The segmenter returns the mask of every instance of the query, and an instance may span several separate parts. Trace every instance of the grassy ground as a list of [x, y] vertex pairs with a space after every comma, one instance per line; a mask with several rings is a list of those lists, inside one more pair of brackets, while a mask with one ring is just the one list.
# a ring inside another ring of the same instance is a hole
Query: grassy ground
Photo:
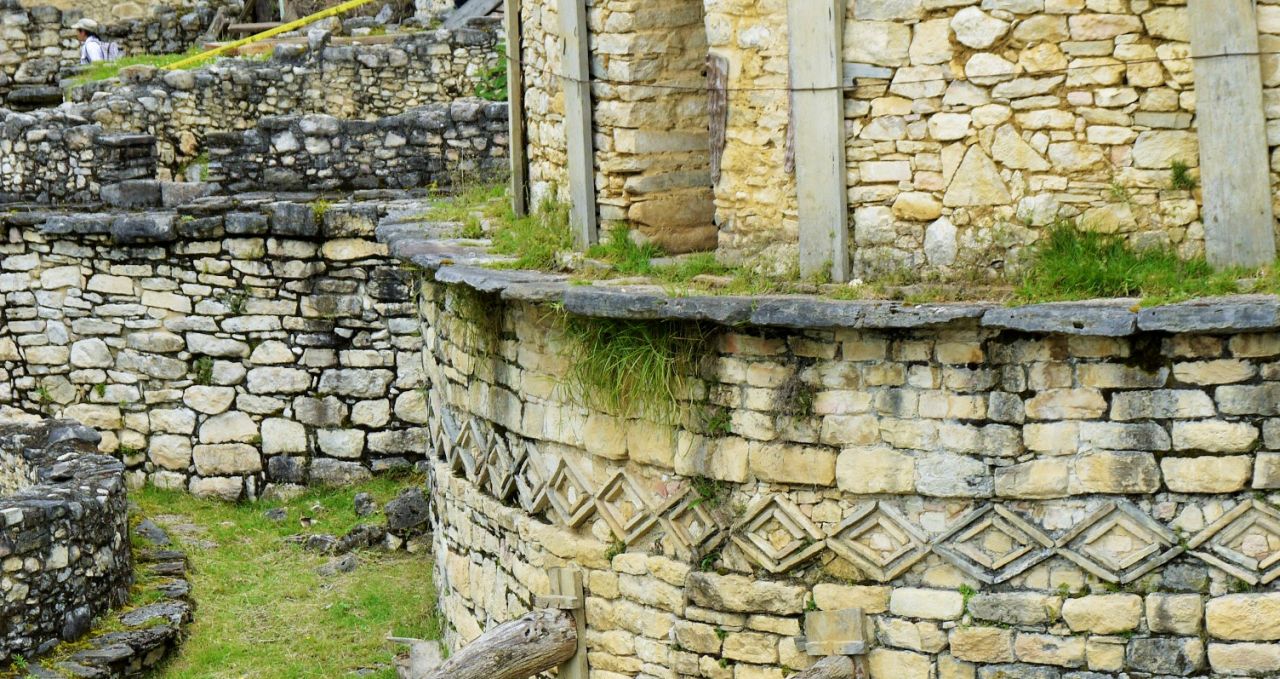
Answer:
[[[1170, 247], [1135, 248], [1121, 237], [1082, 231], [1069, 221], [1046, 227], [1040, 240], [1005, 271], [995, 272], [980, 268], [955, 270], [945, 279], [908, 271], [861, 284], [833, 285], [823, 280], [801, 280], [797, 274], [769, 276], [753, 266], [731, 266], [718, 262], [714, 253], [699, 253], [666, 260], [658, 247], [633, 243], [625, 223], [606, 227], [601, 243], [585, 252], [591, 264], [572, 271], [575, 283], [586, 284], [600, 279], [644, 277], [675, 295], [696, 294], [764, 295], [771, 294], [818, 294], [837, 299], [893, 299], [916, 303], [980, 300], [1020, 304], [1099, 298], [1135, 297], [1145, 305], [1172, 303], [1200, 297], [1246, 293], [1280, 293], [1280, 265], [1253, 270], [1239, 269], [1215, 270], [1201, 257], [1183, 259]], [[567, 211], [563, 205], [545, 204], [528, 217], [516, 218], [511, 214], [502, 185], [476, 185], [437, 202], [423, 218], [460, 222], [459, 235], [471, 238], [491, 237], [495, 252], [516, 258], [505, 267], [549, 270], [559, 268], [562, 254], [572, 248]], [[1195, 188], [1185, 169], [1172, 180], [1176, 188]]]
[[[154, 678], [290, 679], [355, 676], [392, 679], [396, 676], [391, 664], [395, 647], [384, 640], [388, 635], [438, 639], [440, 631], [428, 556], [403, 553], [358, 552], [360, 565], [354, 572], [325, 577], [315, 571], [331, 559], [285, 542], [284, 537], [302, 532], [341, 534], [360, 522], [382, 522], [381, 516], [356, 517], [351, 499], [359, 490], [371, 493], [381, 504], [420, 478], [381, 479], [358, 488], [313, 492], [291, 502], [229, 505], [150, 488], [135, 492], [132, 497], [146, 515], [163, 524], [188, 523], [196, 529], [169, 532], [182, 543], [192, 561], [194, 596], [198, 605], [189, 640]], [[265, 509], [285, 506], [289, 517], [279, 524], [264, 517]], [[304, 515], [315, 521], [308, 529], [299, 524]]]

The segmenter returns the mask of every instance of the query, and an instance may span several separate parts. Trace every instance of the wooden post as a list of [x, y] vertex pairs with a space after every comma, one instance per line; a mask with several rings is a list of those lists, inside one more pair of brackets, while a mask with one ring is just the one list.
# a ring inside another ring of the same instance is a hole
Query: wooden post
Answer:
[[559, 666], [557, 679], [588, 679], [588, 669], [585, 639], [585, 599], [581, 572], [567, 568], [553, 568], [550, 572], [551, 598], [560, 601], [565, 609], [571, 611], [576, 624], [577, 636], [580, 641], [574, 655]]
[[536, 610], [518, 619], [496, 627], [453, 655], [444, 663], [414, 679], [525, 679], [558, 666], [568, 658], [581, 652], [582, 629], [567, 612], [559, 610]]
[[507, 77], [509, 126], [508, 151], [510, 158], [510, 179], [509, 190], [514, 214], [518, 217], [526, 215], [528, 211], [527, 168], [524, 122], [523, 93], [524, 88], [521, 10], [522, 0], [505, 0], [504, 18], [508, 57]]
[[560, 4], [560, 16], [563, 45], [561, 78], [565, 104], [564, 122], [566, 137], [571, 206], [570, 217], [576, 246], [583, 250], [598, 241], [598, 215], [596, 202], [592, 111], [590, 86], [589, 39], [585, 0], [562, 0]]
[[805, 278], [829, 272], [832, 281], [844, 282], [849, 276], [847, 170], [846, 163], [843, 94], [840, 88], [842, 80], [842, 36], [844, 28], [844, 0], [788, 0], [789, 49], [792, 88], [792, 113], [799, 227], [800, 272]]
[[1258, 34], [1253, 0], [1190, 0], [1188, 7], [1195, 80], [1200, 161], [1206, 253], [1209, 262], [1217, 267], [1266, 265], [1275, 261], [1276, 251], [1265, 116], [1263, 103]]

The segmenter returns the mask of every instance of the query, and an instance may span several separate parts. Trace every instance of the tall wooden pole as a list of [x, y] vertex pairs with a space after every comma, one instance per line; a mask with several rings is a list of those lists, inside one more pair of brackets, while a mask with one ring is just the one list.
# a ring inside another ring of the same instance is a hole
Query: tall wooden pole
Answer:
[[1207, 258], [1214, 266], [1258, 266], [1273, 263], [1276, 257], [1275, 228], [1270, 181], [1270, 171], [1254, 0], [1190, 0], [1188, 7], [1196, 93], [1205, 240]]
[[799, 225], [800, 273], [806, 278], [829, 275], [832, 281], [843, 282], [849, 277], [847, 172], [845, 146], [845, 125], [842, 86], [842, 42], [845, 0], [788, 0], [788, 14], [792, 94], [795, 168]]
[[523, 102], [524, 86], [521, 14], [522, 0], [505, 0], [504, 19], [508, 58], [507, 72], [509, 129], [510, 181], [510, 192], [513, 211], [516, 216], [524, 216], [528, 213], [527, 162]]
[[590, 86], [589, 43], [589, 30], [586, 17], [586, 0], [561, 0], [559, 8], [563, 44], [562, 63], [562, 87], [564, 95], [564, 123], [566, 138], [571, 205], [570, 218], [576, 246], [582, 250], [598, 241], [598, 217], [595, 186], [592, 104]]

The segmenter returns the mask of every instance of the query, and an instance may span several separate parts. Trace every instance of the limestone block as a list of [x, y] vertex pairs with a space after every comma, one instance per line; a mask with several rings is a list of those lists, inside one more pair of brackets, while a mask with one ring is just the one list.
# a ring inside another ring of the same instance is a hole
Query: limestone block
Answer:
[[305, 370], [292, 368], [276, 367], [259, 367], [248, 370], [247, 379], [247, 385], [250, 392], [256, 394], [297, 394], [306, 392], [310, 390], [312, 382], [311, 374]]
[[318, 446], [323, 453], [334, 457], [348, 459], [359, 459], [363, 453], [365, 444], [365, 432], [361, 430], [349, 429], [342, 430], [322, 429], [316, 432]]
[[1200, 634], [1200, 627], [1204, 614], [1204, 604], [1199, 594], [1171, 594], [1153, 593], [1146, 596], [1146, 616], [1148, 626], [1153, 633], [1193, 636]]
[[1007, 34], [1010, 27], [1009, 22], [994, 18], [976, 7], [966, 7], [955, 14], [951, 21], [950, 26], [954, 32], [956, 40], [967, 47], [980, 50], [990, 47]]
[[1172, 437], [1173, 445], [1176, 450], [1192, 450], [1217, 453], [1246, 452], [1252, 449], [1259, 439], [1259, 432], [1253, 425], [1240, 422], [1226, 422], [1214, 420], [1191, 422], [1174, 422], [1172, 429]]
[[196, 385], [188, 388], [183, 392], [183, 403], [196, 412], [212, 415], [216, 415], [226, 412], [234, 402], [236, 394], [235, 390], [230, 387]]
[[1272, 643], [1244, 643], [1232, 644], [1210, 643], [1208, 649], [1208, 658], [1210, 666], [1215, 673], [1232, 676], [1271, 677], [1280, 671], [1280, 644]]
[[1168, 169], [1175, 160], [1196, 168], [1199, 164], [1199, 149], [1197, 137], [1194, 132], [1171, 130], [1152, 130], [1140, 134], [1133, 146], [1133, 159], [1136, 168]]
[[1072, 463], [1073, 477], [1068, 488], [1071, 494], [1105, 493], [1130, 494], [1157, 492], [1160, 485], [1160, 473], [1154, 457], [1151, 453], [1135, 451], [1094, 451], [1076, 456]]
[[102, 339], [93, 338], [75, 342], [71, 347], [70, 354], [71, 365], [81, 368], [109, 368], [114, 364], [114, 359], [110, 349]]
[[932, 672], [932, 663], [930, 657], [908, 651], [899, 651], [882, 648], [876, 648], [868, 654], [868, 667], [871, 679], [930, 679]]
[[[1040, 392], [1025, 402], [1026, 417], [1035, 420], [1092, 419], [1101, 417], [1106, 410], [1107, 404], [1099, 390], [1086, 388], [1077, 388], [1073, 389], [1051, 389]], [[1117, 399], [1124, 394], [1117, 394]]]
[[247, 414], [237, 411], [232, 411], [211, 417], [200, 426], [200, 442], [206, 444], [228, 443], [237, 442], [248, 443], [258, 439], [259, 433], [257, 425]]
[[1167, 488], [1175, 492], [1200, 493], [1224, 493], [1242, 490], [1248, 486], [1254, 460], [1248, 456], [1205, 456], [1201, 457], [1168, 457], [1161, 460], [1161, 467]]
[[905, 587], [894, 589], [890, 598], [890, 612], [896, 616], [943, 620], [956, 620], [963, 614], [964, 603], [962, 595], [957, 591], [911, 588]]
[[750, 447], [750, 470], [758, 478], [764, 481], [782, 483], [800, 483], [821, 486], [830, 486], [835, 482], [836, 453], [830, 448], [787, 444], [752, 443]]
[[1013, 592], [991, 593], [982, 592], [975, 595], [969, 602], [967, 610], [975, 618], [1008, 625], [1025, 626], [1038, 626], [1047, 625], [1056, 621], [1060, 615], [1062, 604], [1062, 598], [1034, 592]]
[[780, 615], [797, 615], [804, 609], [805, 588], [778, 582], [757, 580], [741, 576], [695, 572], [690, 574], [687, 586], [690, 601], [696, 605], [715, 610], [746, 613], [756, 612]]
[[[391, 403], [386, 400], [360, 401], [351, 407], [351, 420], [353, 424], [366, 427], [375, 428], [382, 428], [390, 421], [391, 413]], [[426, 424], [425, 413], [425, 406], [421, 409], [405, 409], [404, 414], [409, 415], [415, 419], [408, 419], [397, 410], [397, 417], [403, 420], [422, 424]], [[400, 396], [402, 398], [415, 392], [406, 392]]]
[[841, 585], [824, 583], [816, 585], [813, 591], [813, 601], [821, 610], [836, 610], [848, 608], [861, 608], [866, 614], [879, 614], [888, 610], [891, 587], [874, 585]]
[[194, 497], [201, 498], [219, 499], [232, 502], [239, 500], [242, 494], [244, 485], [243, 479], [239, 477], [221, 477], [207, 478], [193, 477], [190, 482], [189, 491]]
[[1039, 499], [1062, 497], [1069, 495], [1069, 467], [1060, 460], [1045, 459], [1031, 461], [1006, 467], [995, 468], [994, 477], [995, 494], [1000, 497]]
[[1143, 602], [1140, 596], [1129, 594], [1111, 594], [1107, 595], [1093, 595], [1077, 598], [1067, 599], [1062, 606], [1062, 617], [1072, 631], [1096, 634], [1117, 634], [1135, 630], [1140, 622]]
[[254, 473], [262, 470], [260, 454], [253, 446], [239, 443], [228, 443], [212, 445], [196, 445], [193, 450], [192, 457], [198, 473], [205, 476], [215, 476]]
[[1014, 642], [1014, 651], [1019, 661], [1037, 664], [1070, 667], [1082, 667], [1085, 663], [1085, 639], [1081, 637], [1064, 637], [1046, 634], [1018, 633]]
[[943, 198], [944, 205], [950, 207], [972, 207], [990, 205], [1006, 205], [1012, 200], [1006, 185], [993, 161], [979, 146], [975, 145], [968, 149]]
[[263, 421], [261, 430], [262, 442], [262, 453], [269, 455], [288, 453], [306, 453], [309, 447], [307, 440], [305, 427], [300, 423], [285, 419], [277, 418], [268, 418]]
[[148, 453], [151, 462], [161, 468], [178, 471], [186, 471], [191, 462], [192, 458], [192, 446], [189, 437], [176, 435], [157, 435], [150, 438]]
[[845, 492], [860, 494], [886, 493], [893, 494], [905, 494], [913, 491], [915, 484], [915, 461], [913, 457], [888, 447], [856, 447], [843, 450], [837, 458], [836, 479], [838, 487]]
[[1013, 662], [1015, 658], [1013, 647], [1013, 632], [1006, 629], [976, 626], [960, 626], [949, 632], [950, 653], [955, 657], [969, 662], [990, 663], [1002, 663]]
[[159, 433], [185, 434], [189, 435], [193, 433], [195, 429], [196, 417], [194, 412], [185, 408], [176, 408], [174, 409], [156, 409], [149, 412], [150, 427], [152, 431]]
[[1260, 594], [1234, 594], [1211, 599], [1205, 606], [1206, 630], [1212, 638], [1233, 641], [1280, 641], [1280, 593]]

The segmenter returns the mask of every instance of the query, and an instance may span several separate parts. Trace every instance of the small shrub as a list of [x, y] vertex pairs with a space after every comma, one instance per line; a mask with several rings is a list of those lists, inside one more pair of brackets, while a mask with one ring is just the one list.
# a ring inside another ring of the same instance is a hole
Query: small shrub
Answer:
[[193, 362], [194, 382], [198, 385], [207, 386], [212, 384], [213, 376], [213, 359], [208, 356], [202, 356]]
[[483, 71], [475, 88], [476, 97], [489, 101], [498, 102], [506, 101], [508, 97], [508, 59], [506, 45], [500, 43], [497, 47], [498, 57], [495, 65]]
[[1179, 190], [1194, 190], [1197, 186], [1197, 182], [1192, 174], [1188, 164], [1180, 160], [1174, 160], [1171, 165], [1171, 177], [1170, 184], [1172, 189]]
[[611, 562], [615, 557], [625, 553], [627, 548], [627, 544], [615, 535], [611, 535], [611, 542], [604, 555], [605, 559]]
[[319, 199], [310, 203], [310, 207], [317, 223], [322, 222], [325, 215], [331, 210], [333, 206], [331, 202], [323, 199]]
[[699, 497], [692, 502], [692, 506], [704, 505], [708, 508], [715, 508], [721, 505], [726, 489], [720, 481], [701, 476], [690, 479], [691, 488]]

